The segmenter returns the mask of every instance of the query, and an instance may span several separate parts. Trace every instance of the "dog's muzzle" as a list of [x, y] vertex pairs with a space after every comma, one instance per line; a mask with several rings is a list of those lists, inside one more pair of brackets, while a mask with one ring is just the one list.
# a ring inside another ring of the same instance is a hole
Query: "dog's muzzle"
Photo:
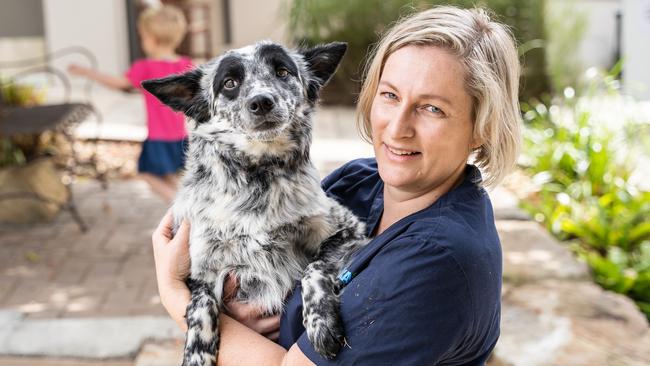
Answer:
[[257, 116], [263, 116], [269, 113], [275, 107], [275, 103], [272, 95], [268, 94], [260, 94], [250, 99], [248, 106], [248, 110], [253, 114]]
[[257, 95], [250, 99], [247, 106], [248, 110], [254, 117], [252, 123], [252, 128], [257, 131], [265, 131], [275, 129], [281, 124], [272, 113], [275, 108], [275, 102], [273, 96], [267, 93]]

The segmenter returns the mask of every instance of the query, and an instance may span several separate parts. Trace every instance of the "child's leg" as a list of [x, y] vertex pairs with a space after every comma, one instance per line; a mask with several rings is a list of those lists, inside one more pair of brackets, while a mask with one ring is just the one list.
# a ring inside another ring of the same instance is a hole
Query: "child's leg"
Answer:
[[160, 196], [169, 203], [173, 202], [176, 192], [176, 186], [172, 185], [164, 178], [165, 176], [162, 177], [147, 173], [140, 173], [139, 176], [148, 183], [153, 191]]

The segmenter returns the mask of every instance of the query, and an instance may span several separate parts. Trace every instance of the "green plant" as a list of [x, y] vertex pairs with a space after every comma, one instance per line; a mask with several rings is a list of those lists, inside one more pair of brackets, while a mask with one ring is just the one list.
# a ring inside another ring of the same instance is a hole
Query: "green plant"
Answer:
[[[52, 134], [45, 134], [43, 135], [21, 135], [9, 137], [0, 137], [0, 168], [5, 166], [22, 165], [54, 146], [52, 139], [54, 138]], [[44, 90], [36, 88], [32, 86], [19, 84], [9, 80], [0, 80], [0, 96], [5, 104], [9, 106], [27, 107], [43, 103], [45, 95]]]
[[623, 101], [617, 93], [615, 75], [620, 71], [618, 67], [608, 74], [593, 78], [585, 89], [585, 97], [574, 98], [573, 91], [566, 91], [565, 96], [542, 102], [522, 103], [526, 123], [524, 156], [520, 163], [539, 189], [523, 201], [522, 205], [539, 221], [545, 224], [552, 233], [562, 240], [572, 240], [571, 248], [583, 258], [591, 268], [595, 281], [605, 288], [631, 296], [650, 319], [650, 192], [632, 183], [631, 179], [636, 167], [634, 157], [649, 156], [647, 147], [630, 147], [629, 131], [648, 124], [626, 119], [622, 112], [619, 121], [611, 120], [607, 124], [598, 119], [594, 99], [601, 103], [605, 100]]
[[16, 83], [11, 80], [0, 80], [0, 91], [3, 100], [7, 105], [16, 106], [28, 106], [40, 104], [44, 101], [45, 94], [44, 91], [33, 86], [20, 84]]
[[525, 89], [523, 95], [528, 97], [548, 91], [548, 83], [545, 73], [545, 54], [542, 48], [531, 46], [544, 39], [543, 17], [545, 0], [293, 0], [285, 4], [288, 9], [290, 34], [296, 44], [308, 46], [335, 41], [346, 41], [349, 45], [347, 54], [329, 86], [325, 89], [323, 97], [325, 102], [333, 103], [352, 104], [359, 90], [363, 63], [371, 48], [383, 31], [398, 19], [415, 11], [437, 5], [454, 5], [466, 8], [478, 5], [492, 9], [499, 20], [510, 26], [518, 42], [528, 52], [522, 52], [524, 68], [523, 72]]

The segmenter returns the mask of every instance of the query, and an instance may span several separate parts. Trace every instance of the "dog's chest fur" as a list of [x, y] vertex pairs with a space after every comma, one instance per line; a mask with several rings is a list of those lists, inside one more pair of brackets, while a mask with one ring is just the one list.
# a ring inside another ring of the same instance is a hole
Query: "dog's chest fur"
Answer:
[[233, 145], [219, 141], [208, 141], [203, 136], [193, 135], [190, 143], [187, 171], [173, 209], [175, 218], [186, 217], [191, 223], [190, 244], [191, 278], [209, 283], [218, 299], [222, 299], [223, 283], [227, 275], [236, 275], [239, 282], [238, 300], [261, 305], [267, 313], [279, 313], [284, 295], [293, 288], [305, 267], [313, 258], [320, 243], [333, 233], [328, 218], [331, 202], [321, 190], [316, 172], [306, 153], [297, 147], [278, 156], [262, 156], [256, 158], [237, 152]]

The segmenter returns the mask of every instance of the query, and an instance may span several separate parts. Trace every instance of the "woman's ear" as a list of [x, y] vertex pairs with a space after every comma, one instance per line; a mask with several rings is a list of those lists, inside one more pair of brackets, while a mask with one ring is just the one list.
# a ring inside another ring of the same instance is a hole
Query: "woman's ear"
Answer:
[[177, 111], [181, 111], [187, 116], [193, 119], [198, 123], [207, 122], [210, 118], [209, 105], [203, 94], [201, 87], [201, 78], [204, 74], [200, 69], [196, 69], [183, 74], [157, 79], [146, 80], [142, 82], [142, 87], [157, 98], [164, 104]]
[[470, 152], [475, 150], [479, 148], [483, 145], [483, 139], [478, 136], [474, 135], [471, 140], [470, 143]]

